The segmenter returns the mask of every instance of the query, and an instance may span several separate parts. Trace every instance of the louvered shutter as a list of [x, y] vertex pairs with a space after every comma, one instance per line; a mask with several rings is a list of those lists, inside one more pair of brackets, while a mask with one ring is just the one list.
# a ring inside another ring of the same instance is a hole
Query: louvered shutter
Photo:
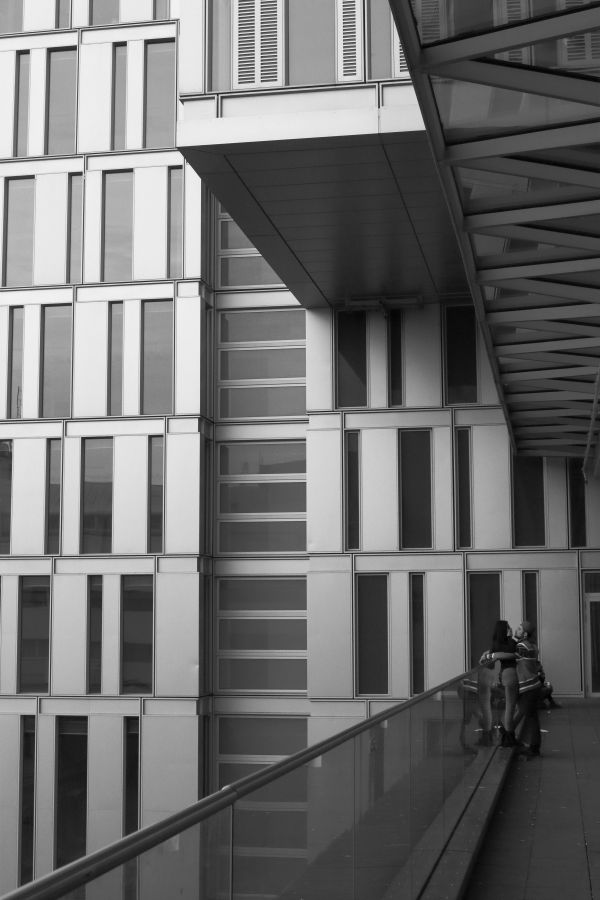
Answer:
[[438, 0], [417, 0], [414, 4], [415, 8], [415, 12], [419, 25], [419, 29], [421, 40], [423, 44], [429, 44], [440, 40], [446, 38], [446, 31], [444, 19], [445, 9], [445, 5]]
[[397, 29], [394, 21], [392, 17], [392, 26], [391, 30], [392, 38], [392, 75], [396, 78], [408, 78], [410, 77], [403, 47], [400, 41]]
[[234, 88], [250, 88], [260, 86], [276, 86], [282, 84], [283, 59], [282, 20], [282, 0], [234, 0], [233, 31], [233, 54]]
[[336, 8], [337, 30], [337, 81], [354, 81], [362, 78], [363, 69], [362, 16], [362, 5], [361, 0], [337, 0]]
[[[495, 7], [495, 24], [500, 26], [504, 25], [520, 23], [530, 18], [529, 0], [496, 0]], [[529, 47], [522, 47], [520, 48], [514, 48], [498, 55], [500, 58], [509, 62], [520, 64], [530, 64], [531, 52]]]
[[[600, 69], [600, 32], [589, 32], [570, 35], [560, 42], [562, 57], [561, 61], [564, 66], [572, 70], [581, 70], [591, 74], [598, 73]], [[582, 0], [562, 0], [562, 8], [568, 11], [579, 9], [584, 5]]]

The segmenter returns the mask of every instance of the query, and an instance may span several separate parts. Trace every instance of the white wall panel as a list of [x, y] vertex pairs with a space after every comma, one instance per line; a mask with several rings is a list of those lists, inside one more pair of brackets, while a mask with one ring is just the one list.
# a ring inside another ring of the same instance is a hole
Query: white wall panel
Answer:
[[[307, 604], [308, 694], [310, 699], [329, 698], [353, 698], [353, 644], [352, 575], [350, 571], [321, 571], [309, 573], [307, 580]], [[341, 559], [341, 568], [345, 568], [345, 560]]]
[[19, 579], [18, 575], [2, 575], [2, 602], [0, 606], [0, 633], [2, 640], [0, 658], [0, 693], [11, 695], [16, 694], [17, 688], [18, 627]]
[[134, 219], [133, 252], [134, 279], [150, 279], [167, 277], [167, 180], [168, 170], [164, 167], [145, 167], [134, 170]]
[[201, 661], [200, 656], [200, 612], [199, 575], [171, 574], [157, 574], [156, 579], [155, 621], [156, 625], [155, 654], [155, 695], [160, 696], [198, 696]]
[[175, 299], [175, 415], [198, 415], [201, 410], [201, 390], [202, 362], [200, 349], [201, 345], [202, 315], [203, 300], [199, 296], [179, 298]]
[[63, 488], [62, 529], [63, 537], [62, 550], [65, 555], [75, 555], [79, 553], [80, 547], [80, 505], [81, 483], [81, 441], [77, 438], [67, 438], [63, 442]]
[[153, 5], [152, 0], [120, 0], [119, 6], [120, 10], [119, 18], [121, 23], [130, 22], [140, 22], [152, 20], [153, 16]]
[[198, 553], [200, 538], [200, 503], [205, 501], [201, 496], [200, 479], [200, 434], [175, 434], [166, 436], [166, 469], [165, 502], [166, 522], [165, 553]]
[[90, 8], [89, 0], [72, 0], [72, 27], [88, 26], [89, 22], [89, 6]]
[[37, 305], [26, 305], [24, 309], [23, 365], [23, 387], [22, 410], [23, 418], [35, 418], [39, 415], [40, 373], [41, 308]]
[[144, 41], [128, 41], [127, 48], [127, 111], [126, 134], [126, 149], [140, 149], [143, 145], [143, 121], [144, 99]]
[[145, 553], [147, 545], [148, 517], [148, 438], [144, 436], [120, 436], [114, 438], [113, 532], [112, 553]]
[[51, 661], [52, 695], [85, 695], [87, 678], [86, 667], [87, 623], [87, 575], [54, 575], [53, 584]]
[[425, 579], [425, 623], [426, 645], [426, 689], [431, 688], [459, 674], [464, 670], [465, 660], [465, 634], [462, 572], [453, 571], [449, 572], [427, 572]]
[[184, 274], [186, 278], [206, 276], [202, 269], [202, 215], [204, 202], [203, 200], [204, 194], [200, 178], [187, 162], [184, 166]]
[[[0, 306], [0, 419], [6, 418], [8, 414], [8, 396], [9, 376], [8, 378], [10, 317], [8, 306]], [[2, 245], [0, 234], [0, 246]]]
[[403, 318], [405, 366], [405, 383], [404, 390], [406, 407], [441, 406], [442, 397], [441, 344], [439, 307], [435, 305], [426, 305], [420, 309], [406, 309]]
[[475, 549], [504, 549], [511, 546], [511, 514], [510, 447], [507, 430], [504, 426], [473, 426], [472, 431], [472, 485], [473, 497], [472, 501], [473, 515], [472, 540]]
[[[5, 211], [5, 178], [3, 175], [0, 179], [0, 210]], [[0, 247], [4, 248], [5, 244], [4, 231], [4, 222], [5, 214], [0, 215]], [[0, 284], [4, 283], [4, 253], [0, 253]], [[3, 297], [5, 304], [7, 301]]]
[[543, 569], [540, 573], [540, 616], [539, 627], [543, 666], [547, 675], [558, 693], [577, 693], [582, 690], [580, 644], [580, 617], [577, 575], [577, 569], [548, 571]]
[[84, 209], [84, 282], [97, 282], [101, 280], [102, 211], [103, 200], [102, 195], [102, 172], [101, 171], [86, 172], [85, 178]]
[[140, 411], [141, 381], [141, 301], [131, 300], [123, 303], [123, 415], [139, 415]]
[[47, 50], [40, 48], [30, 50], [30, 83], [28, 137], [28, 156], [44, 156], [45, 148], [46, 93], [46, 68]]
[[55, 29], [55, 4], [46, 0], [46, 2], [41, 2], [41, 0], [22, 0], [23, 4], [23, 32]]
[[342, 437], [339, 429], [329, 430], [314, 430], [308, 429], [306, 441], [307, 465], [307, 546], [308, 552], [339, 552], [343, 549], [342, 520], [342, 467], [341, 463], [342, 449], [341, 443]]
[[158, 821], [166, 816], [191, 804], [198, 798], [198, 773], [199, 769], [198, 720], [197, 716], [143, 716], [142, 721], [141, 745], [142, 749], [142, 827]]
[[547, 542], [548, 549], [567, 548], [569, 543], [568, 532], [567, 481], [566, 459], [562, 458], [546, 458], [545, 463], [545, 511]]
[[391, 572], [389, 578], [389, 610], [390, 646], [391, 650], [390, 659], [390, 693], [395, 698], [401, 698], [410, 696], [410, 682], [411, 668], [410, 649], [409, 574], [405, 572]]
[[82, 43], [79, 49], [79, 90], [78, 113], [78, 152], [111, 150], [112, 87], [113, 67], [113, 43], [93, 44]]
[[35, 872], [36, 878], [46, 874], [53, 870], [54, 864], [55, 803], [54, 799], [55, 777], [55, 716], [39, 715], [37, 721], [36, 785], [35, 854]]
[[106, 695], [114, 695], [119, 693], [120, 687], [120, 645], [121, 623], [121, 576], [115, 574], [103, 575], [102, 620], [102, 653], [101, 657], [102, 679], [102, 693]]
[[120, 838], [123, 834], [124, 736], [124, 725], [123, 716], [105, 715], [90, 715], [88, 722], [88, 799], [87, 822], [87, 853], [93, 852]]
[[74, 303], [74, 349], [73, 372], [73, 416], [105, 416], [107, 409], [108, 353], [108, 303]]
[[334, 381], [333, 350], [333, 321], [331, 309], [311, 309], [305, 311], [306, 331], [306, 402], [308, 411], [333, 409]]
[[439, 550], [452, 550], [454, 545], [453, 523], [452, 431], [448, 428], [434, 428], [432, 432], [433, 474], [432, 497], [434, 536], [434, 549]]
[[[179, 57], [178, 88], [180, 93], [192, 92], [204, 92], [203, 62], [202, 54], [198, 53], [198, 47], [204, 46], [204, 2], [189, 3], [184, 1], [179, 4], [180, 25], [178, 53]], [[173, 9], [171, 15], [176, 15]]]
[[387, 340], [387, 320], [383, 313], [371, 311], [367, 313], [367, 334], [368, 400], [367, 405], [371, 408], [381, 408], [387, 406], [388, 387], [387, 366], [388, 353]]
[[360, 463], [361, 549], [365, 551], [397, 551], [399, 544], [398, 458], [398, 442], [396, 429], [365, 429], [360, 432], [360, 448], [359, 455]]
[[21, 723], [19, 715], [3, 714], [0, 718], [0, 758], [2, 762], [0, 769], [0, 894], [4, 894], [16, 888], [18, 883], [19, 840], [20, 771]]
[[0, 131], [0, 159], [13, 156], [15, 113], [15, 86], [16, 54], [13, 50], [0, 52], [0, 84], [3, 88], [0, 92], [0, 120], [2, 124]]
[[46, 440], [37, 438], [35, 439], [20, 439], [13, 442], [12, 508], [11, 527], [11, 553], [15, 555], [42, 555], [44, 551], [46, 483]]
[[34, 246], [34, 284], [57, 284], [66, 282], [67, 242], [68, 174], [63, 173], [37, 175], [36, 180]]

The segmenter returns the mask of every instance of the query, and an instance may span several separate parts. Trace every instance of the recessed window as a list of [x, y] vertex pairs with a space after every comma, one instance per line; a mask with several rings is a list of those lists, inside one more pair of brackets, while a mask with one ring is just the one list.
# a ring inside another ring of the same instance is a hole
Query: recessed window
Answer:
[[400, 534], [400, 545], [402, 549], [419, 548], [430, 548], [432, 544], [432, 504], [431, 453], [431, 432], [427, 430], [401, 430], [399, 434]]
[[15, 129], [15, 140], [14, 155], [20, 157], [28, 156], [28, 137], [30, 78], [30, 52], [18, 52], [16, 59], [16, 106]]
[[494, 623], [500, 619], [500, 574], [496, 572], [478, 572], [468, 574], [469, 634], [470, 658], [469, 666], [474, 667], [477, 663], [482, 653], [490, 648]]
[[55, 555], [59, 553], [60, 541], [60, 513], [62, 453], [61, 438], [47, 440], [47, 464], [46, 497], [45, 553]]
[[22, 418], [23, 412], [23, 341], [24, 307], [11, 307], [9, 313], [9, 418], [13, 419]]
[[151, 575], [128, 575], [122, 577], [122, 616], [121, 639], [121, 694], [152, 694], [153, 646], [153, 580]]
[[23, 30], [23, 0], [0, 0], [0, 34], [19, 32]]
[[42, 339], [41, 382], [42, 403], [41, 415], [45, 418], [68, 417], [70, 413], [72, 309], [69, 304], [43, 307]]
[[568, 470], [569, 510], [569, 538], [571, 547], [585, 547], [587, 543], [586, 516], [586, 491], [582, 465], [583, 459], [571, 458], [567, 460]]
[[20, 581], [19, 650], [18, 681], [18, 692], [23, 693], [47, 693], [49, 682], [49, 636], [50, 614], [50, 580], [48, 576], [23, 576]]
[[[124, 720], [125, 741], [124, 768], [124, 819], [123, 836], [130, 834], [139, 829], [139, 788], [140, 766], [139, 759], [140, 751], [139, 718], [127, 716]], [[137, 873], [137, 860], [132, 860], [125, 864], [129, 873]]]
[[280, 285], [282, 281], [237, 225], [231, 219], [224, 209], [218, 204], [217, 219], [217, 270], [219, 286], [224, 287], [255, 287], [275, 285]]
[[47, 141], [46, 152], [51, 155], [71, 154], [75, 152], [77, 61], [77, 51], [73, 49], [57, 49], [48, 51], [48, 92], [47, 115]]
[[379, 574], [361, 574], [356, 576], [356, 634], [357, 694], [388, 694], [388, 576]]
[[56, 0], [56, 28], [61, 29], [67, 29], [71, 27], [71, 0]]
[[87, 830], [88, 732], [88, 723], [85, 717], [65, 717], [57, 716], [55, 823], [55, 868], [60, 867], [86, 854]]
[[477, 383], [476, 322], [473, 308], [464, 306], [451, 306], [446, 308], [445, 323], [446, 357], [446, 395], [448, 404], [477, 403]]
[[535, 634], [531, 639], [539, 643], [537, 632], [538, 624], [538, 572], [523, 572], [523, 593], [524, 619], [532, 624]]
[[173, 147], [175, 140], [175, 41], [163, 41], [146, 43], [146, 70], [144, 116], [144, 147]]
[[462, 548], [467, 548], [472, 546], [471, 527], [471, 435], [470, 428], [456, 428], [455, 433], [456, 497], [456, 527], [457, 547]]
[[142, 414], [166, 414], [172, 412], [173, 348], [173, 303], [170, 299], [163, 301], [144, 301], [142, 308]]
[[101, 690], [102, 658], [102, 630], [103, 608], [103, 581], [100, 575], [88, 576], [87, 660], [87, 692], [91, 694], [99, 694]]
[[80, 283], [82, 279], [82, 256], [83, 234], [82, 228], [83, 210], [83, 176], [79, 174], [69, 175], [69, 213], [68, 236], [68, 283]]
[[169, 193], [168, 224], [168, 266], [170, 278], [180, 278], [183, 274], [183, 167], [174, 167], [168, 169], [169, 175], [168, 189]]
[[389, 367], [389, 401], [391, 406], [401, 406], [403, 402], [403, 355], [402, 351], [403, 335], [403, 316], [401, 310], [390, 310], [387, 317], [388, 325], [388, 341], [389, 347], [388, 351]]
[[344, 434], [345, 448], [345, 515], [346, 537], [346, 550], [360, 549], [360, 462], [359, 449], [360, 433], [356, 431], [349, 431]]
[[34, 826], [35, 820], [35, 776], [36, 754], [36, 717], [27, 715], [21, 717], [20, 811], [19, 872], [19, 886], [33, 881]]
[[127, 101], [127, 44], [115, 44], [113, 48], [113, 75], [112, 98], [112, 150], [123, 150], [126, 146], [126, 123]]
[[545, 546], [544, 473], [544, 460], [540, 457], [532, 457], [514, 456], [513, 461], [512, 474], [514, 541], [516, 547], [527, 546]]
[[154, 4], [153, 17], [156, 20], [162, 20], [170, 18], [170, 0], [154, 0]]
[[0, 554], [10, 554], [11, 507], [12, 503], [12, 464], [13, 446], [12, 441], [0, 441]]
[[148, 513], [148, 553], [161, 553], [163, 548], [163, 516], [164, 494], [164, 438], [160, 436], [151, 436], [149, 440], [149, 490]]
[[337, 407], [363, 407], [367, 405], [367, 390], [366, 315], [363, 311], [354, 313], [337, 313], [337, 342], [336, 365]]
[[112, 506], [113, 484], [113, 438], [89, 438], [82, 441], [81, 552], [85, 554], [94, 553], [110, 553], [112, 548]]
[[120, 416], [122, 412], [123, 351], [123, 302], [114, 302], [109, 304], [109, 373], [108, 396], [108, 414], [112, 416]]
[[119, 281], [131, 281], [132, 275], [133, 241], [133, 171], [123, 171], [121, 172], [105, 172], [104, 178], [103, 260], [102, 277], [104, 281], [112, 282]]
[[409, 578], [410, 604], [410, 620], [411, 632], [410, 636], [411, 658], [411, 694], [417, 694], [425, 691], [425, 641], [424, 618], [424, 573], [410, 573]]
[[34, 177], [6, 179], [5, 197], [4, 284], [8, 287], [33, 285], [34, 219], [34, 203], [35, 181]]
[[119, 21], [119, 0], [90, 0], [90, 25], [97, 25], [117, 24]]

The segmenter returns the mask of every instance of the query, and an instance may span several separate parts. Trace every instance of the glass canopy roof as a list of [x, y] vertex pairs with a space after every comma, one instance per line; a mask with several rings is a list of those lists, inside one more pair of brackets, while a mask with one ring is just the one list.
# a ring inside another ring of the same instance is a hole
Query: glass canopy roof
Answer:
[[409, 0], [390, 0], [446, 195], [460, 239], [474, 301], [517, 452], [529, 454], [583, 457], [585, 470], [600, 476], [600, 445], [597, 420], [600, 389], [600, 39], [600, 0]]

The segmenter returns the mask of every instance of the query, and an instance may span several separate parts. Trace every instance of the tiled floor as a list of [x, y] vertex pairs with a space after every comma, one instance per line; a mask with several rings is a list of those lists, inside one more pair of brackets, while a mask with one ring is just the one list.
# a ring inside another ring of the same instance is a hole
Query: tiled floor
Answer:
[[471, 878], [465, 900], [563, 900], [600, 900], [600, 701], [564, 700], [562, 709], [540, 713], [541, 727], [549, 732], [543, 735], [542, 758], [529, 760], [515, 759]]

